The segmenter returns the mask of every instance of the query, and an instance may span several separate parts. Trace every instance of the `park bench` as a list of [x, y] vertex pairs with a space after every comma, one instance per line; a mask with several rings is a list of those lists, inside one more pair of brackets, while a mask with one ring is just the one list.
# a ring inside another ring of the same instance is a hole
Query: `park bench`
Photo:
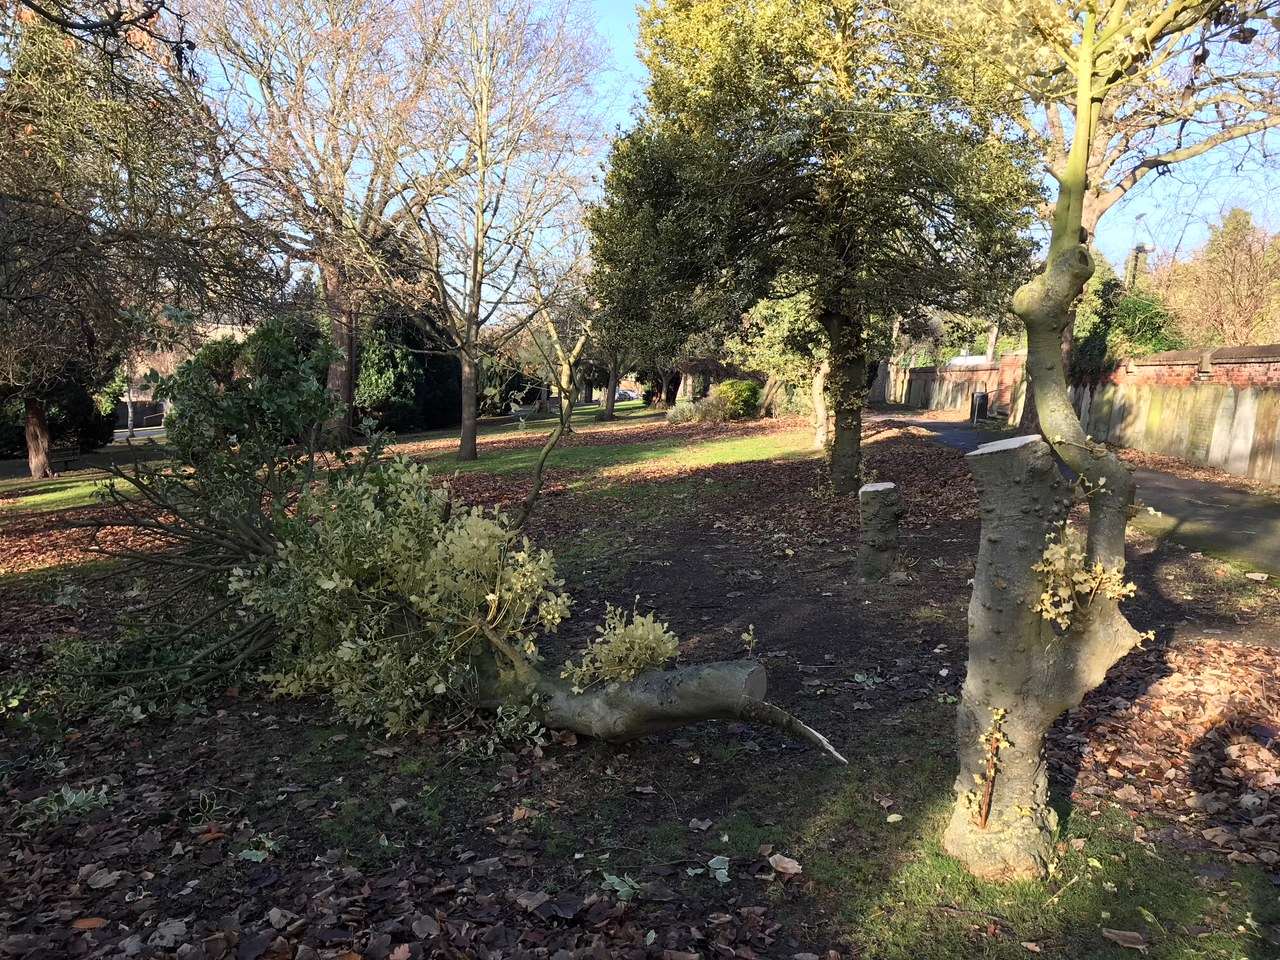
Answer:
[[69, 446], [54, 446], [49, 449], [49, 464], [52, 472], [59, 473], [69, 469], [74, 469], [82, 454], [77, 444]]

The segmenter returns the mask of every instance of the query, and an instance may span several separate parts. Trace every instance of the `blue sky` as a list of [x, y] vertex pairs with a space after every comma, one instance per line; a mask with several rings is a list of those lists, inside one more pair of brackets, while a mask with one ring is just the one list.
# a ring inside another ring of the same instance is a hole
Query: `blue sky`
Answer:
[[611, 79], [616, 90], [616, 99], [612, 106], [611, 126], [624, 126], [628, 123], [630, 108], [640, 93], [645, 79], [645, 71], [636, 57], [637, 23], [636, 8], [633, 0], [591, 0], [591, 6], [596, 15], [596, 26], [608, 44], [612, 54], [613, 75]]
[[[1258, 223], [1273, 231], [1280, 231], [1280, 170], [1268, 168], [1254, 158], [1229, 149], [1221, 149], [1200, 159], [1175, 166], [1166, 177], [1148, 177], [1102, 219], [1096, 244], [1118, 268], [1136, 241], [1154, 245], [1158, 250], [1186, 254], [1205, 242], [1209, 226], [1235, 205], [1250, 211]], [[635, 55], [636, 19], [634, 0], [591, 0], [598, 28], [611, 49], [614, 70], [611, 79], [615, 93], [610, 99], [611, 126], [627, 126], [630, 109], [644, 83], [644, 72]]]

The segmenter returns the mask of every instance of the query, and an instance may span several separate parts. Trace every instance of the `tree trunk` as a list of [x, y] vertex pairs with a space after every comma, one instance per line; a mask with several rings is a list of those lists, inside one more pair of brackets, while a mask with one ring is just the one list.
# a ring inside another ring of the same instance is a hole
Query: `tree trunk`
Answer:
[[50, 439], [46, 413], [44, 403], [38, 399], [25, 398], [25, 437], [28, 455], [29, 470], [32, 478], [41, 479], [53, 476], [50, 461]]
[[999, 337], [999, 327], [998, 323], [994, 322], [989, 326], [985, 354], [986, 361], [990, 362], [995, 360], [996, 350]]
[[833, 490], [839, 496], [856, 493], [860, 485], [861, 466], [860, 453], [861, 414], [866, 395], [867, 370], [860, 325], [852, 318], [836, 312], [828, 312], [825, 318], [831, 344], [831, 356], [828, 381], [834, 413], [835, 428], [830, 457], [830, 468]]
[[[1037, 408], [1034, 392], [1030, 383], [1029, 367], [1024, 376], [1025, 399], [1022, 413], [1017, 427], [1021, 433], [1028, 434], [1037, 433], [1043, 435], [1043, 430]], [[1071, 352], [1073, 348], [1073, 332], [1076, 315], [1074, 304], [1068, 312], [1068, 319], [1060, 339], [1060, 347], [1064, 371], [1069, 369]]]
[[679, 400], [691, 403], [695, 401], [695, 383], [694, 374], [687, 372], [680, 372], [679, 391]]
[[576, 694], [565, 681], [548, 678], [505, 640], [486, 628], [482, 628], [500, 658], [510, 666], [510, 671], [492, 671], [497, 685], [484, 696], [486, 702], [497, 703], [532, 699], [546, 726], [614, 742], [623, 742], [707, 719], [729, 719], [767, 724], [819, 748], [841, 764], [848, 763], [827, 738], [781, 708], [765, 701], [768, 674], [759, 663], [744, 661], [713, 662], [674, 669], [645, 671], [631, 681], [600, 684]]
[[321, 264], [321, 271], [330, 322], [331, 341], [334, 348], [334, 356], [329, 366], [327, 377], [327, 390], [338, 406], [338, 411], [328, 428], [337, 435], [349, 437], [354, 423], [354, 407], [358, 352], [356, 317], [340, 270], [335, 265]]
[[762, 418], [775, 416], [776, 398], [781, 389], [782, 383], [778, 377], [770, 375], [761, 391], [759, 400], [757, 405], [756, 416]]
[[619, 373], [616, 365], [610, 365], [608, 382], [603, 400], [602, 409], [598, 415], [598, 419], [602, 421], [611, 421], [615, 419], [615, 413], [616, 395], [619, 388]]
[[887, 580], [893, 571], [897, 561], [899, 520], [903, 513], [896, 484], [890, 483], [875, 483], [863, 485], [859, 491], [860, 536], [859, 543], [860, 572], [863, 579], [870, 582]]
[[565, 432], [573, 433], [572, 414], [575, 407], [578, 393], [578, 384], [573, 363], [562, 363], [559, 375], [558, 389], [560, 397], [560, 419]]
[[826, 382], [830, 367], [829, 361], [825, 360], [815, 370], [812, 378], [811, 395], [813, 409], [814, 445], [816, 449], [825, 450], [829, 439], [829, 412], [826, 400]]
[[[1098, 25], [1091, 7], [1083, 18], [1074, 67], [1076, 87], [1071, 151], [1059, 175], [1048, 256], [1043, 271], [1017, 290], [1011, 306], [1027, 330], [1029, 394], [1044, 437], [1024, 436], [983, 446], [967, 457], [981, 490], [982, 530], [971, 605], [968, 672], [957, 723], [961, 769], [956, 785], [957, 803], [943, 844], [975, 874], [997, 880], [1046, 875], [1053, 827], [1044, 754], [1045, 734], [1058, 715], [1075, 706], [1140, 639], [1119, 610], [1125, 560], [1125, 536], [1135, 488], [1129, 470], [1105, 445], [1089, 440], [1074, 410], [1067, 389], [1064, 341], [1073, 319], [1072, 309], [1094, 270], [1083, 225], [1089, 185], [1088, 166], [1106, 90], [1096, 85]], [[1069, 507], [1055, 457], [1075, 473], [1088, 501], [1088, 527], [1081, 558], [1072, 543], [1051, 557], [1044, 545]], [[1047, 614], [1037, 608], [1046, 596], [1063, 602]]]
[[1045, 618], [1035, 607], [1046, 588], [1045, 573], [1033, 569], [1044, 557], [1046, 538], [1056, 534], [1070, 504], [1054, 454], [1080, 476], [1088, 493], [1089, 516], [1082, 568], [1100, 567], [1118, 579], [1123, 572], [1125, 534], [1134, 487], [1127, 468], [1104, 446], [1088, 440], [1069, 401], [1060, 344], [1070, 308], [1094, 268], [1085, 247], [1055, 250], [1043, 273], [1018, 290], [1013, 309], [1026, 323], [1031, 394], [1050, 445], [1033, 435], [984, 445], [968, 457], [980, 491], [982, 530], [970, 612], [969, 661], [957, 728], [961, 768], [956, 784], [957, 801], [943, 845], [976, 875], [999, 880], [1045, 876], [1050, 857], [1055, 818], [1049, 804], [1043, 742], [1054, 720], [1102, 682], [1108, 669], [1140, 639], [1119, 610], [1117, 599], [1086, 585], [1068, 596], [1074, 604], [1064, 628]]
[[1058, 712], [1039, 672], [1041, 656], [1064, 642], [1035, 608], [1044, 586], [1042, 575], [1031, 569], [1040, 562], [1045, 542], [1063, 515], [1062, 480], [1049, 448], [1038, 436], [1024, 436], [983, 446], [967, 457], [979, 491], [982, 524], [978, 557], [970, 605], [968, 670], [957, 718], [960, 769], [954, 786], [957, 798], [943, 847], [979, 877], [998, 880], [1041, 876], [1048, 867], [1056, 818], [1048, 802], [1048, 780], [1044, 749], [1045, 736]]
[[465, 349], [460, 356], [461, 368], [460, 411], [461, 417], [460, 440], [457, 457], [461, 461], [473, 461], [477, 459], [477, 406], [478, 372], [476, 362]]
[[125, 398], [127, 414], [127, 439], [133, 439], [135, 435], [135, 409], [132, 391], [131, 379], [126, 383]]
[[1024, 373], [1023, 386], [1023, 393], [1024, 397], [1022, 411], [1016, 427], [1020, 433], [1033, 435], [1042, 433], [1035, 402], [1034, 392], [1031, 386], [1029, 374]]

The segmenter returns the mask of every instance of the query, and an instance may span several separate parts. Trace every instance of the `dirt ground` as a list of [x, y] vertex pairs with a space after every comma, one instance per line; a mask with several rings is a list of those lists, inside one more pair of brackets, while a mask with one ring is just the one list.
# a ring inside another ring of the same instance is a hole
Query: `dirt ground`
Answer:
[[[744, 657], [741, 635], [753, 626], [774, 699], [829, 736], [853, 761], [848, 772], [771, 730], [716, 722], [615, 748], [560, 735], [491, 750], [475, 728], [398, 741], [333, 723], [319, 703], [268, 700], [252, 690], [232, 690], [175, 718], [141, 717], [133, 723], [7, 724], [0, 750], [5, 806], [0, 815], [0, 957], [336, 958], [479, 957], [614, 958], [1108, 955], [1118, 941], [1051, 920], [1053, 900], [1041, 899], [1040, 922], [964, 908], [956, 875], [942, 873], [915, 951], [880, 931], [904, 920], [912, 895], [891, 892], [931, 834], [948, 801], [953, 750], [951, 723], [964, 672], [966, 609], [978, 534], [972, 487], [960, 455], [907, 430], [876, 426], [866, 435], [867, 477], [899, 482], [906, 502], [902, 583], [866, 586], [855, 577], [856, 511], [827, 493], [818, 461], [803, 457], [712, 467], [656, 478], [639, 471], [589, 495], [569, 492], [555, 471], [530, 533], [555, 551], [578, 606], [571, 629], [543, 644], [549, 660], [567, 657], [589, 634], [605, 602], [659, 610], [682, 640], [683, 662]], [[1127, 612], [1155, 637], [1055, 729], [1050, 755], [1055, 790], [1074, 827], [1061, 852], [1085, 874], [1094, 862], [1088, 822], [1119, 823], [1127, 854], [1189, 859], [1206, 891], [1225, 899], [1244, 877], [1280, 882], [1280, 590], [1215, 561], [1139, 536], [1130, 550], [1138, 593]], [[91, 585], [87, 605], [60, 606], [56, 577], [0, 583], [1, 666], [9, 679], [39, 670], [44, 642], [67, 633], [106, 635], [104, 587]], [[1236, 907], [1180, 923], [1178, 944], [1240, 935], [1238, 956], [1273, 956], [1280, 913], [1252, 907], [1245, 937]], [[41, 821], [37, 801], [62, 784], [103, 791], [105, 806]], [[456, 482], [475, 499], [507, 499], [501, 485], [479, 475]], [[804, 872], [790, 877], [768, 861], [775, 852], [799, 860]], [[1052, 889], [1063, 904], [1082, 891], [1063, 875]], [[1143, 930], [1144, 943], [1158, 941], [1167, 919]], [[716, 878], [716, 857], [728, 857], [730, 880]], [[18, 525], [42, 537], [51, 519]]]

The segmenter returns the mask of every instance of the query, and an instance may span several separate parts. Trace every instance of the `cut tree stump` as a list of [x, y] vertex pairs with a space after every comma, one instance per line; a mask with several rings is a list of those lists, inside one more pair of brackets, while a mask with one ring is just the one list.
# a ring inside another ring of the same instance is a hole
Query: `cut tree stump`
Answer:
[[861, 523], [860, 556], [861, 575], [865, 581], [882, 581], [888, 579], [896, 563], [898, 546], [898, 528], [902, 510], [897, 486], [892, 482], [865, 484], [859, 491], [859, 499]]

